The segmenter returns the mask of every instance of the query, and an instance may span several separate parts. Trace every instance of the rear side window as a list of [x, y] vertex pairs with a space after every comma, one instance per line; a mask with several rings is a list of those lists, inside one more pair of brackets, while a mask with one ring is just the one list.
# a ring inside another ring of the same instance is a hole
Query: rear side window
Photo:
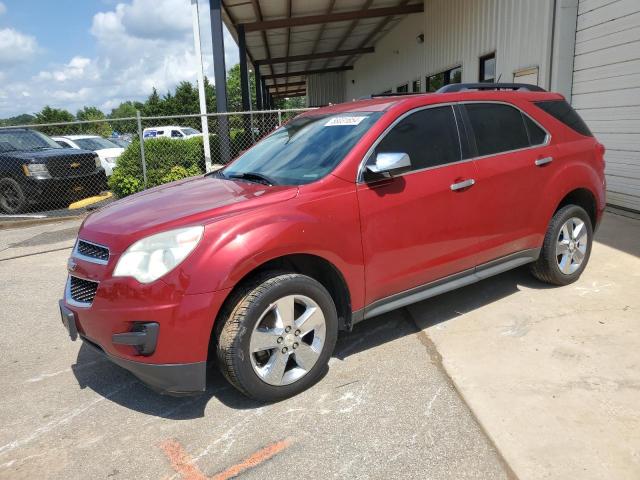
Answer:
[[455, 162], [461, 159], [460, 145], [456, 123], [452, 107], [447, 106], [425, 109], [411, 114], [399, 122], [383, 139], [378, 145], [375, 153], [407, 153], [411, 160], [413, 170], [421, 169]]
[[521, 112], [516, 108], [502, 104], [481, 103], [465, 105], [473, 131], [479, 156], [490, 155], [525, 148], [530, 146], [528, 133]]
[[547, 135], [547, 133], [530, 118], [526, 115], [522, 114], [523, 117], [531, 145], [536, 146], [545, 143]]
[[574, 109], [564, 100], [553, 100], [551, 101], [547, 101], [535, 102], [535, 105], [554, 117], [578, 133], [585, 136], [594, 136], [586, 124]]

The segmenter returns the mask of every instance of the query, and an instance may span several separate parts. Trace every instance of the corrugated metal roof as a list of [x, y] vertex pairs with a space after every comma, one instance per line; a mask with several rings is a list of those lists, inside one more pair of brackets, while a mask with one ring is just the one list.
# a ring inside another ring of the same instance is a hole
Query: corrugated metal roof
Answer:
[[[338, 69], [351, 66], [363, 53], [307, 59], [289, 59], [294, 56], [341, 52], [372, 47], [408, 13], [397, 13], [409, 8], [417, 9], [424, 5], [421, 0], [223, 0], [224, 20], [232, 35], [237, 36], [236, 26], [243, 23], [246, 29], [246, 41], [248, 57], [252, 63], [273, 59], [288, 59], [269, 64], [262, 64], [258, 66], [261, 75], [266, 78], [272, 94], [283, 94], [287, 91], [305, 90], [299, 83], [305, 81], [306, 75], [291, 76], [291, 73], [313, 70]], [[287, 26], [275, 27], [269, 21], [292, 19]], [[383, 8], [393, 8], [390, 15], [367, 18], [367, 15], [384, 13]], [[346, 14], [347, 19], [335, 21], [334, 14]], [[307, 24], [310, 16], [326, 16], [322, 19], [313, 19], [313, 24]], [[257, 22], [268, 22], [258, 26]], [[280, 77], [270, 79], [273, 74]]]

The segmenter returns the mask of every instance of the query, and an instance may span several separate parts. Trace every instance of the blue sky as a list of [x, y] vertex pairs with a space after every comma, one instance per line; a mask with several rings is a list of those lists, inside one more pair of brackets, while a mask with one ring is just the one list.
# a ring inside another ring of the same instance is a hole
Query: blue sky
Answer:
[[[195, 82], [197, 61], [193, 47], [190, 0], [0, 0], [0, 118], [39, 111], [45, 105], [68, 109], [73, 112], [85, 105], [97, 106], [107, 113], [123, 100], [143, 100], [154, 85], [162, 94], [183, 79]], [[207, 0], [200, 0], [200, 18], [205, 74], [212, 78], [211, 43]], [[225, 30], [225, 55], [228, 68], [237, 62], [237, 48], [231, 36]]]

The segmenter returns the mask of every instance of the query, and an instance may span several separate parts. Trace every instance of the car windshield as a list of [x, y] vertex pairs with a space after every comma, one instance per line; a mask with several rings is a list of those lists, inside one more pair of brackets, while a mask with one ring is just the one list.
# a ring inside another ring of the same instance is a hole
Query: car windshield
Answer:
[[39, 132], [32, 130], [0, 130], [0, 152], [41, 150], [45, 149], [54, 148], [58, 149], [63, 148], [50, 138]]
[[298, 185], [310, 183], [324, 177], [338, 165], [356, 143], [381, 115], [381, 112], [359, 112], [321, 115], [308, 115], [296, 118], [255, 145], [222, 171], [224, 177], [243, 177], [248, 178], [261, 176], [277, 184]]
[[93, 137], [89, 138], [85, 138], [72, 140], [82, 149], [91, 150], [93, 151], [102, 149], [119, 148], [119, 146], [107, 139], [99, 137]]
[[197, 130], [192, 128], [188, 128], [187, 126], [187, 128], [183, 128], [181, 129], [184, 134], [187, 135], [197, 135], [201, 133]]

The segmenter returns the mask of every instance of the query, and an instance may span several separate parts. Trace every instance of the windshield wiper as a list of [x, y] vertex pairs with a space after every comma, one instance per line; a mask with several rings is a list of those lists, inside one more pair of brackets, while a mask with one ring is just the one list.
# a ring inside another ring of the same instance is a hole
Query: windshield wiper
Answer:
[[241, 173], [226, 175], [225, 176], [229, 178], [236, 178], [249, 181], [256, 183], [267, 184], [265, 185], [272, 186], [278, 183], [271, 178], [260, 173], [254, 172], [245, 172]]

